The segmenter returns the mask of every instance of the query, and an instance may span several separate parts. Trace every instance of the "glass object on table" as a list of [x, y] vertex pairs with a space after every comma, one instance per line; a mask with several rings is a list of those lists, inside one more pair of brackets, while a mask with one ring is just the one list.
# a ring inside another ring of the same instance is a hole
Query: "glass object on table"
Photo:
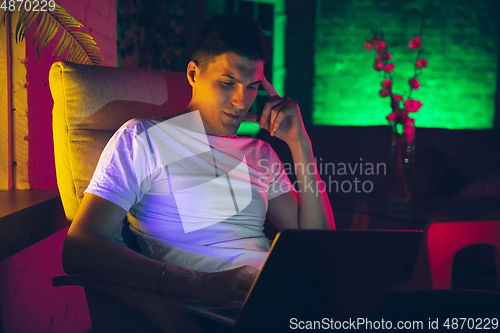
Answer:
[[411, 205], [413, 181], [413, 173], [415, 154], [415, 130], [413, 122], [404, 126], [404, 120], [396, 119], [392, 124], [391, 157], [392, 180], [390, 194], [391, 209], [398, 211], [407, 211], [411, 210]]

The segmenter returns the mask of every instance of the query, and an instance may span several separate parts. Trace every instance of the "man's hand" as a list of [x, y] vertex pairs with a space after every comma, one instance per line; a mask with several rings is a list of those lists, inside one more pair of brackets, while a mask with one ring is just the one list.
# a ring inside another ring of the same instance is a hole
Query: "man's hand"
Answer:
[[[316, 166], [310, 172], [309, 165], [316, 165], [311, 143], [303, 123], [299, 107], [295, 102], [288, 97], [281, 98], [263, 75], [262, 85], [269, 97], [269, 101], [265, 105], [260, 120], [256, 114], [249, 112], [245, 115], [245, 120], [259, 123], [261, 128], [264, 128], [270, 132], [271, 136], [275, 136], [286, 142], [290, 149], [295, 166], [300, 165], [307, 165], [307, 168], [295, 168], [298, 187], [298, 194], [289, 192], [281, 195], [269, 201], [267, 216], [281, 230], [285, 228], [316, 229], [335, 229], [333, 213], [326, 191]], [[308, 190], [309, 184], [313, 185], [312, 190]]]
[[202, 273], [199, 280], [195, 283], [192, 295], [195, 298], [201, 301], [219, 303], [217, 302], [240, 301], [244, 301], [259, 271], [258, 269], [250, 266], [243, 266], [238, 268], [221, 272], [209, 273]]
[[259, 123], [260, 127], [269, 131], [271, 135], [279, 138], [289, 144], [293, 142], [298, 142], [305, 139], [309, 139], [303, 123], [298, 104], [296, 103], [288, 97], [283, 98], [279, 96], [272, 85], [267, 80], [263, 75], [262, 86], [270, 98], [266, 103], [259, 121], [257, 121], [258, 117], [255, 113], [248, 112], [243, 120], [251, 121], [255, 123]]

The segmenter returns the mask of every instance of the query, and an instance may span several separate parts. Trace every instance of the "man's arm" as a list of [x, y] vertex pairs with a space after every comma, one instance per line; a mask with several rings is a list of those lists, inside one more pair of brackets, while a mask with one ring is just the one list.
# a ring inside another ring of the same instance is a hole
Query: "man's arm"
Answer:
[[311, 143], [302, 121], [299, 107], [294, 101], [287, 97], [281, 98], [263, 75], [262, 86], [271, 98], [265, 105], [259, 122], [255, 114], [248, 113], [244, 119], [259, 123], [261, 128], [267, 129], [271, 134], [286, 142], [291, 150], [296, 172], [298, 188], [298, 194], [289, 191], [269, 201], [267, 216], [280, 230], [287, 228], [298, 229], [335, 229], [333, 212], [323, 183], [318, 172], [314, 158]]
[[311, 145], [309, 140], [289, 146], [291, 150], [294, 161], [298, 188], [298, 193], [291, 191], [285, 193], [269, 201], [267, 216], [279, 230], [288, 229], [335, 229], [334, 217], [329, 200], [315, 163]]
[[[70, 227], [63, 246], [62, 259], [65, 272], [69, 274], [80, 274], [95, 279], [116, 284], [169, 294], [191, 297], [205, 301], [213, 301], [244, 300], [249, 289], [258, 271], [254, 267], [245, 266], [224, 272], [206, 273], [191, 270], [170, 264], [162, 275], [166, 263], [149, 258], [111, 241], [112, 236], [127, 214], [121, 207], [109, 201], [91, 193], [86, 193], [83, 199], [78, 212]], [[162, 290], [157, 290], [160, 285]]]

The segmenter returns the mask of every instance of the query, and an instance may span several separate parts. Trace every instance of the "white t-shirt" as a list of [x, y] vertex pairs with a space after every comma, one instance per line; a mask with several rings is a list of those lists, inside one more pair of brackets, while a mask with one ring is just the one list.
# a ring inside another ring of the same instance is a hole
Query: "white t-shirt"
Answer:
[[260, 269], [267, 256], [269, 244], [263, 233], [263, 226], [268, 206], [268, 201], [288, 191], [296, 191], [290, 181], [279, 158], [269, 144], [261, 140], [235, 136], [213, 136], [205, 134], [199, 111], [193, 111], [168, 120], [142, 119], [133, 119], [124, 124], [112, 137], [103, 151], [92, 179], [86, 191], [107, 199], [128, 211], [128, 219], [144, 255], [163, 261], [199, 271], [214, 272], [249, 265]]

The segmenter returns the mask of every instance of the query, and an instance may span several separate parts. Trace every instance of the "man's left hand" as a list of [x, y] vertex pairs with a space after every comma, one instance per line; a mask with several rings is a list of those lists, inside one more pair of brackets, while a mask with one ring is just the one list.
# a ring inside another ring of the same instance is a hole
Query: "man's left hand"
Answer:
[[270, 99], [266, 102], [259, 122], [256, 114], [249, 112], [246, 114], [244, 120], [251, 121], [255, 123], [259, 123], [260, 127], [269, 131], [271, 136], [275, 136], [284, 141], [288, 144], [301, 141], [308, 138], [302, 119], [299, 106], [298, 104], [288, 97], [280, 97], [273, 87], [263, 75], [262, 86], [268, 95]]

